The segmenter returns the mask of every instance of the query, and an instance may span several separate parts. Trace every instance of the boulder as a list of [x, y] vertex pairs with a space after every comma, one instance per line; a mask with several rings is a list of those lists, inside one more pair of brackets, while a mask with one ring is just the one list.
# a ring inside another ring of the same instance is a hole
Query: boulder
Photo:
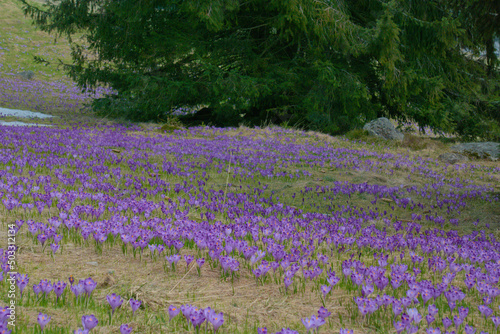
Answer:
[[453, 164], [461, 162], [466, 162], [470, 160], [465, 156], [461, 154], [457, 153], [453, 153], [449, 152], [451, 153], [445, 153], [440, 155], [438, 158], [441, 161], [448, 164]]
[[483, 159], [488, 159], [493, 161], [497, 161], [500, 157], [500, 143], [492, 142], [476, 142], [474, 143], [463, 143], [455, 145], [451, 148], [452, 151], [458, 153], [467, 155], [471, 157]]
[[389, 119], [383, 117], [372, 121], [364, 125], [363, 129], [367, 131], [372, 135], [389, 140], [396, 140], [403, 141], [404, 135], [395, 129], [394, 125], [390, 121]]
[[35, 73], [33, 71], [29, 70], [27, 71], [25, 71], [17, 73], [17, 75], [22, 77], [27, 80], [30, 80], [34, 78], [35, 77]]

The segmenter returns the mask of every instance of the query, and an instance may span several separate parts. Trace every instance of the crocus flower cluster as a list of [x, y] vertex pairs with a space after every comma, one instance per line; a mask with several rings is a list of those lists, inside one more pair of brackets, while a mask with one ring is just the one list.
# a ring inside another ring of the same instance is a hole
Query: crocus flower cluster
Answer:
[[330, 313], [326, 308], [322, 307], [318, 310], [318, 315], [313, 315], [309, 318], [305, 318], [301, 320], [306, 329], [308, 333], [312, 331], [325, 324], [326, 320], [327, 317], [331, 315], [331, 311]]
[[204, 322], [212, 324], [214, 333], [218, 330], [218, 329], [224, 322], [223, 312], [217, 313], [209, 307], [203, 309], [192, 305], [187, 304], [183, 305], [179, 308], [173, 305], [169, 306], [168, 310], [170, 321], [175, 317], [181, 312], [188, 322], [192, 324], [194, 328], [199, 328]]

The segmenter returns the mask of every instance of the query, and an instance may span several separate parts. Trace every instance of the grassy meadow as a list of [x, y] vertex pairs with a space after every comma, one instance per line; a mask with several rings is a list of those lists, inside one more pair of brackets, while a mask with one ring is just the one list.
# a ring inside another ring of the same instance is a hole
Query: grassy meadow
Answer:
[[[500, 202], [500, 163], [475, 159], [463, 164], [447, 165], [436, 158], [449, 150], [453, 139], [407, 133], [402, 144], [373, 138], [358, 131], [338, 137], [269, 124], [259, 128], [169, 127], [165, 132], [160, 124], [131, 124], [93, 117], [86, 105], [97, 94], [83, 93], [54, 65], [33, 64], [33, 55], [70, 61], [67, 42], [35, 30], [14, 0], [0, 0], [0, 107], [41, 111], [58, 117], [34, 121], [0, 116], [0, 120], [44, 123], [52, 127], [0, 127], [0, 333], [283, 333], [496, 333], [500, 322]], [[29, 81], [17, 73], [32, 70], [36, 76]]]

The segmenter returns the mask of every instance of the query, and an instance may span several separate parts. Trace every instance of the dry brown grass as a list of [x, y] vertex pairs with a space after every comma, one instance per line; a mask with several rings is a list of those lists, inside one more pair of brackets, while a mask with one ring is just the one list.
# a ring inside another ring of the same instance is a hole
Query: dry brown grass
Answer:
[[[142, 300], [150, 315], [158, 313], [167, 314], [168, 305], [192, 304], [201, 307], [210, 306], [218, 310], [223, 310], [226, 321], [232, 324], [228, 328], [225, 326], [223, 333], [230, 333], [248, 322], [249, 326], [256, 322], [273, 328], [273, 323], [281, 325], [295, 323], [307, 315], [314, 314], [321, 303], [319, 291], [311, 292], [312, 284], [308, 283], [304, 293], [280, 293], [275, 283], [262, 285], [256, 283], [246, 268], [241, 270], [240, 277], [235, 279], [233, 284], [221, 280], [219, 271], [210, 268], [208, 262], [204, 266], [199, 277], [192, 263], [189, 270], [180, 265], [174, 273], [170, 270], [164, 271], [162, 257], [155, 262], [149, 257], [149, 249], [145, 249], [142, 261], [130, 253], [124, 256], [119, 246], [104, 249], [102, 254], [97, 253], [92, 245], [83, 247], [68, 243], [64, 244], [64, 251], [56, 254], [53, 261], [49, 255], [50, 249], [41, 252], [41, 246], [33, 243], [24, 237], [18, 237], [19, 250], [17, 260], [23, 271], [30, 274], [30, 285], [26, 288], [25, 293], [41, 279], [48, 279], [54, 282], [67, 279], [71, 274], [77, 280], [91, 277], [96, 281], [98, 286], [92, 297], [98, 304], [107, 305], [106, 295], [114, 292], [121, 295], [124, 299], [132, 298]], [[36, 316], [41, 312], [52, 314], [57, 311], [57, 317], [53, 317], [56, 325], [73, 324], [78, 325], [80, 317], [86, 312], [50, 307], [50, 302], [48, 307], [21, 307], [22, 319], [29, 322], [30, 326], [36, 327]], [[139, 310], [131, 323], [137, 333], [154, 332], [163, 326], [171, 333], [183, 333], [169, 328], [167, 324], [148, 323], [148, 314]], [[326, 307], [332, 311], [333, 319], [338, 318], [336, 313], [344, 311], [337, 301], [339, 297], [349, 297], [339, 290], [335, 290], [327, 300]], [[107, 319], [98, 319], [104, 323], [95, 329], [97, 333], [114, 333], [116, 326], [106, 326]], [[116, 311], [131, 317], [131, 311], [125, 301], [122, 310]], [[2, 232], [0, 238], [0, 242], [6, 243], [6, 233]], [[66, 298], [72, 300], [69, 293]]]

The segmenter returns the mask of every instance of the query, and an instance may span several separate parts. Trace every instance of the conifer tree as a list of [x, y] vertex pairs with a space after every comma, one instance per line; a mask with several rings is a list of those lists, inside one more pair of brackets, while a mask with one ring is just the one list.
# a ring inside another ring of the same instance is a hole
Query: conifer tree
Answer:
[[[498, 87], [492, 84], [487, 94], [481, 84], [487, 74], [486, 69], [464, 53], [464, 45], [479, 50], [486, 42], [481, 40], [473, 41], [467, 33], [479, 24], [458, 12], [453, 4], [440, 0], [349, 0], [76, 0], [50, 0], [41, 8], [24, 2], [24, 10], [42, 30], [70, 36], [81, 33], [83, 40], [72, 39], [73, 63], [65, 65], [68, 73], [82, 87], [91, 88], [101, 84], [111, 85], [119, 94], [94, 101], [94, 109], [100, 113], [139, 121], [164, 119], [175, 107], [207, 105], [208, 122], [217, 125], [236, 125], [241, 122], [259, 125], [263, 122], [287, 123], [336, 134], [360, 127], [367, 121], [379, 116], [415, 121], [421, 126], [430, 126], [437, 130], [456, 132], [475, 138], [487, 127], [487, 138], [498, 138], [498, 120], [477, 106], [478, 98], [489, 105], [495, 102]], [[493, 83], [498, 82], [498, 69], [494, 62], [488, 65]]]

